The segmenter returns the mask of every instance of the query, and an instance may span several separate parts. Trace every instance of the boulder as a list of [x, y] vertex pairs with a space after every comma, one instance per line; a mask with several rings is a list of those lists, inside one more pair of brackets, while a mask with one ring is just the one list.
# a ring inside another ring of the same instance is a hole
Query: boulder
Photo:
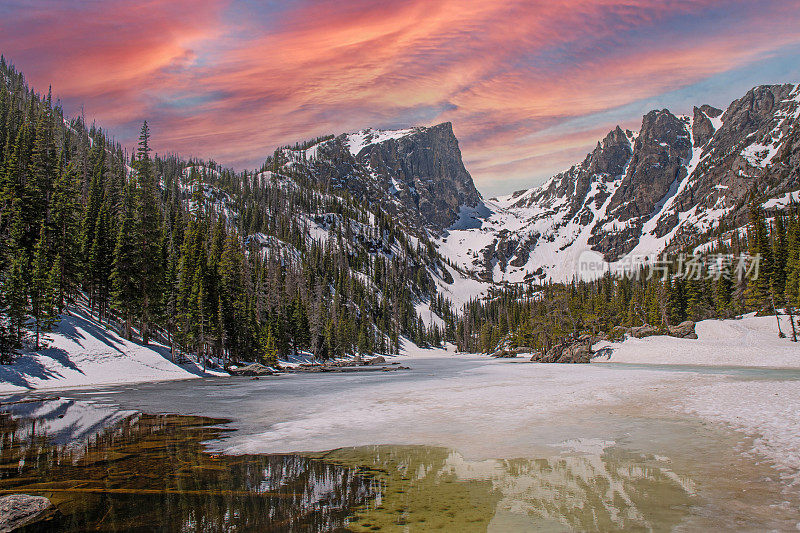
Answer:
[[361, 360], [352, 359], [352, 360], [333, 361], [325, 364], [325, 366], [330, 367], [352, 367], [364, 365], [365, 363]]
[[520, 353], [519, 349], [509, 348], [499, 348], [498, 350], [489, 355], [492, 357], [499, 358], [515, 358], [519, 352]]
[[515, 356], [521, 354], [531, 354], [535, 352], [533, 348], [525, 346], [521, 346], [516, 348], [513, 350]]
[[34, 496], [23, 494], [14, 494], [0, 497], [0, 533], [10, 532], [18, 529], [52, 517], [56, 513], [56, 509], [48, 498], [39, 496]]
[[630, 328], [623, 326], [619, 325], [612, 328], [610, 338], [613, 339], [621, 339], [630, 332]]
[[268, 367], [259, 363], [254, 363], [237, 368], [231, 368], [228, 370], [231, 375], [236, 376], [258, 376], [273, 375], [274, 371]]
[[592, 359], [600, 359], [605, 358], [605, 360], [610, 360], [613, 354], [614, 349], [611, 347], [603, 347], [596, 351], [591, 355]]
[[671, 336], [680, 338], [697, 339], [698, 337], [695, 331], [695, 323], [692, 321], [685, 321], [675, 326], [670, 326], [668, 329], [668, 334]]
[[369, 360], [366, 364], [372, 366], [377, 365], [381, 365], [386, 364], [386, 359], [382, 356], [376, 356]]
[[658, 335], [659, 333], [658, 329], [648, 324], [643, 325], [630, 328], [629, 333], [631, 337], [638, 338], [643, 338], [651, 336]]
[[589, 363], [593, 353], [590, 342], [582, 341], [568, 342], [555, 345], [544, 353], [538, 352], [531, 357], [531, 361], [543, 363]]

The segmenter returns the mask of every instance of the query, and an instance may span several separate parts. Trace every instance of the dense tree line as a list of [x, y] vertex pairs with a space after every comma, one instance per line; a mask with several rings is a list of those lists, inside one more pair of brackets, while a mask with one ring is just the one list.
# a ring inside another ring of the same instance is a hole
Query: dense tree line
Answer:
[[620, 276], [608, 274], [595, 281], [574, 281], [570, 283], [518, 286], [495, 290], [485, 299], [473, 301], [466, 305], [456, 331], [457, 344], [460, 350], [490, 352], [502, 342], [544, 350], [554, 345], [587, 333], [595, 335], [604, 332], [613, 337], [617, 326], [632, 327], [647, 324], [663, 329], [686, 320], [696, 321], [711, 318], [726, 318], [753, 311], [768, 315], [784, 308], [790, 317], [789, 331], [782, 332], [796, 340], [795, 311], [800, 305], [800, 209], [795, 203], [784, 209], [766, 213], [755, 196], [751, 203], [749, 224], [742, 231], [735, 229], [721, 232], [701, 254], [690, 247], [657, 263], [656, 268], [643, 268]]
[[29, 88], [20, 74], [2, 58], [0, 62], [0, 346], [5, 363], [28, 340], [38, 348], [42, 331], [48, 331], [62, 314], [80, 304], [101, 321], [130, 338], [148, 344], [154, 338], [171, 346], [176, 357], [193, 354], [205, 361], [275, 360], [279, 356], [303, 350], [324, 358], [356, 353], [397, 352], [402, 335], [420, 344], [444, 342], [448, 328], [428, 327], [415, 310], [415, 302], [428, 301], [448, 321], [451, 338], [455, 322], [450, 303], [437, 295], [431, 272], [446, 272], [444, 262], [425, 235], [412, 239], [406, 230], [375, 206], [363, 205], [343, 191], [323, 190], [281, 160], [280, 152], [268, 159], [262, 172], [234, 172], [211, 162], [182, 160], [176, 156], [158, 157], [151, 152], [149, 126], [144, 122], [136, 150], [129, 155], [100, 128], [65, 118], [59, 105]]

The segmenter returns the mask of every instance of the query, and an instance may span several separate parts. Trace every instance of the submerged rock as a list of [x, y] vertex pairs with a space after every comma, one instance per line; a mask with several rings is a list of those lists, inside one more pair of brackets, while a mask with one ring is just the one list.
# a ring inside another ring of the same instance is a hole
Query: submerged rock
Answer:
[[55, 514], [56, 509], [48, 498], [39, 496], [33, 496], [25, 494], [14, 494], [0, 497], [0, 533], [10, 532], [46, 519]]

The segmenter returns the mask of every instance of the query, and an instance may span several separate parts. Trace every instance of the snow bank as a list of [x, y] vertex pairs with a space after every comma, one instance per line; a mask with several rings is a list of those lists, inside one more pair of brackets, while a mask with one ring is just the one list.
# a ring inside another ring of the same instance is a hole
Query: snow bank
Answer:
[[[777, 334], [777, 324], [774, 316], [756, 317], [751, 314], [741, 319], [717, 320], [707, 320], [696, 323], [697, 339], [682, 339], [665, 336], [657, 336], [640, 339], [630, 338], [620, 343], [603, 342], [595, 345], [595, 349], [606, 347], [612, 348], [611, 362], [654, 364], [703, 365], [800, 368], [800, 343], [793, 343], [787, 338], [780, 339]], [[792, 336], [788, 317], [781, 316], [781, 328], [788, 337]]]
[[400, 354], [392, 357], [397, 358], [401, 358], [405, 357], [412, 358], [426, 358], [453, 357], [465, 354], [457, 352], [455, 345], [451, 343], [445, 343], [445, 347], [441, 348], [436, 347], [422, 348], [406, 337], [401, 337], [400, 342]]
[[[36, 352], [27, 352], [16, 357], [13, 364], [0, 367], [0, 393], [11, 393], [34, 389], [89, 386], [105, 384], [142, 382], [193, 378], [203, 375], [203, 371], [194, 363], [179, 365], [171, 361], [168, 347], [156, 344], [145, 346], [124, 339], [85, 314], [79, 312], [71, 316], [63, 316], [55, 331], [47, 335], [46, 347]], [[207, 372], [207, 375], [224, 375], [216, 372]]]

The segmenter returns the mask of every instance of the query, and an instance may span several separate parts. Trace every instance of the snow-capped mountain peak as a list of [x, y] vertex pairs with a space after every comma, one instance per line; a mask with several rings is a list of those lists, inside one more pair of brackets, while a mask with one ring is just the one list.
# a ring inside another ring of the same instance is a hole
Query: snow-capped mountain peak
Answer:
[[653, 259], [666, 250], [676, 250], [697, 241], [724, 218], [733, 226], [746, 222], [746, 200], [754, 187], [770, 207], [785, 205], [797, 187], [800, 162], [800, 85], [757, 86], [723, 111], [708, 105], [693, 108], [692, 116], [676, 116], [668, 110], [654, 110], [644, 116], [639, 132], [612, 130], [582, 162], [553, 177], [540, 186], [487, 201], [488, 214], [478, 230], [453, 230], [439, 241], [440, 249], [459, 265], [483, 275], [486, 280], [513, 282], [535, 279], [568, 280], [580, 274], [576, 267], [583, 253], [590, 251], [603, 256], [612, 269]]

